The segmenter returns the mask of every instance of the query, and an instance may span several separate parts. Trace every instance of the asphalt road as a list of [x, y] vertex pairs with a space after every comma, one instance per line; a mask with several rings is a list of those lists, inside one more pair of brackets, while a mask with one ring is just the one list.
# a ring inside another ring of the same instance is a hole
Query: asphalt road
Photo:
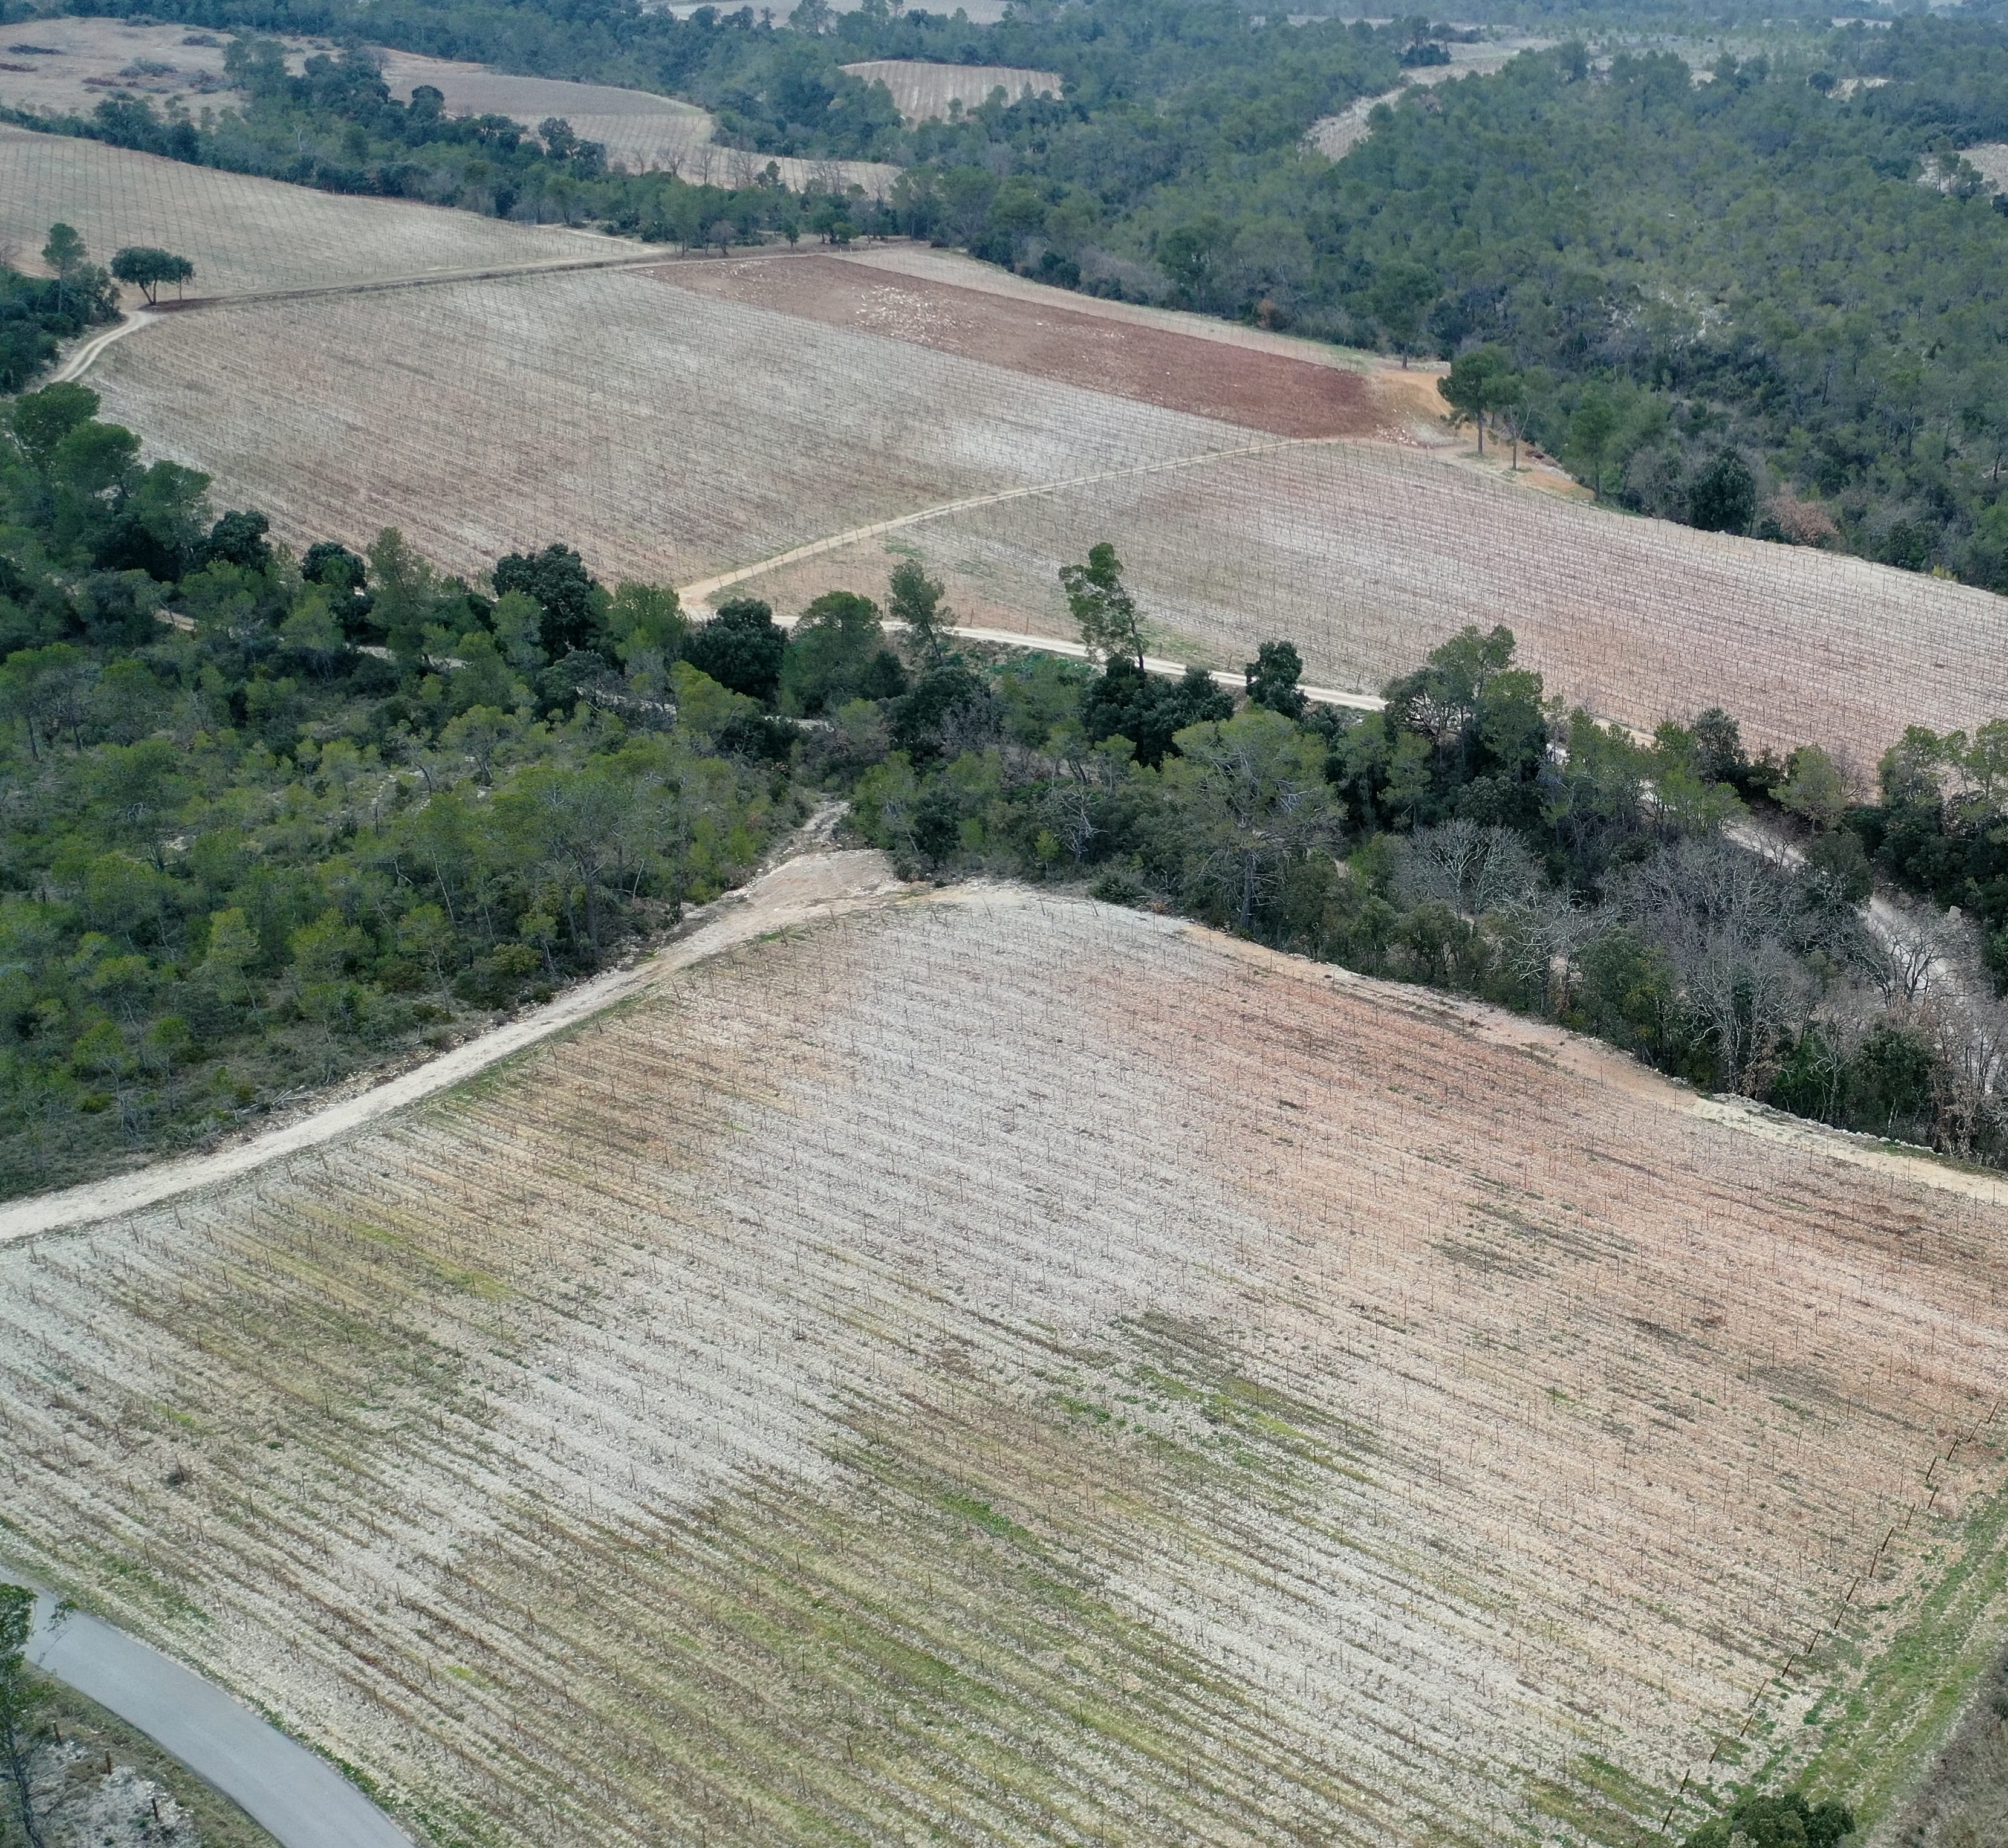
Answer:
[[179, 1663], [89, 1615], [75, 1612], [52, 1627], [53, 1600], [38, 1595], [37, 1630], [28, 1649], [31, 1662], [127, 1721], [238, 1804], [287, 1848], [412, 1848], [411, 1839], [329, 1765], [223, 1691]]

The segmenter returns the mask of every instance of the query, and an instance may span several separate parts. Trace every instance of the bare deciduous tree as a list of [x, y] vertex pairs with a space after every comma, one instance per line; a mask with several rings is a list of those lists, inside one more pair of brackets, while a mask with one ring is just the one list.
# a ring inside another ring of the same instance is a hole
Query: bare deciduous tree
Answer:
[[1434, 901], [1448, 904], [1462, 917], [1473, 918], [1529, 900], [1541, 886], [1540, 873], [1520, 837], [1510, 829], [1481, 825], [1462, 818], [1416, 831], [1402, 843], [1395, 881], [1397, 893], [1411, 904]]

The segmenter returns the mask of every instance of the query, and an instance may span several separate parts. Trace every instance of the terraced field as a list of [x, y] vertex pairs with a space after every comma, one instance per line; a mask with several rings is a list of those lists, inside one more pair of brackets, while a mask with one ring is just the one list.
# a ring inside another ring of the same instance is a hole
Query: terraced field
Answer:
[[900, 903], [741, 947], [471, 1088], [293, 1163], [127, 1220], [0, 1252], [0, 1395], [11, 1457], [6, 1551], [232, 1683], [347, 1761], [435, 1839], [606, 1844], [945, 1838], [1190, 1843], [1640, 1842], [1698, 1817], [1713, 1781], [1772, 1758], [1878, 1813], [1970, 1678], [2001, 1612], [2002, 1185], [1808, 1134], [1789, 1141], [1561, 1036], [1111, 908], [974, 890]]

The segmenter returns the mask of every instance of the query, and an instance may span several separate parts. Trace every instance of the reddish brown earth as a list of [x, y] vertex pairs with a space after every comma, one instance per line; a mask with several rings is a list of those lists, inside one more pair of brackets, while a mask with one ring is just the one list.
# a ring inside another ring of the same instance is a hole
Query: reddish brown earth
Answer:
[[640, 272], [677, 288], [919, 345], [1034, 376], [1292, 438], [1393, 435], [1394, 424], [1366, 378], [1357, 373], [1163, 330], [944, 284], [868, 270], [836, 258], [792, 256]]

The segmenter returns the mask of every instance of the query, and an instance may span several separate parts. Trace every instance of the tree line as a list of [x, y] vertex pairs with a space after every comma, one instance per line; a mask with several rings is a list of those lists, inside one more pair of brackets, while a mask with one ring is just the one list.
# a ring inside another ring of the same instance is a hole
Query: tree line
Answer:
[[[1166, 906], [1281, 948], [1535, 1012], [1603, 1038], [1675, 1076], [1826, 1122], [1994, 1161], [2008, 1154], [2008, 720], [1968, 737], [1913, 730], [1885, 758], [1872, 800], [1815, 744], [1782, 757], [1745, 752], [1734, 718], [1716, 708], [1664, 723], [1649, 742], [1550, 699], [1504, 628], [1461, 632], [1385, 689], [1384, 709], [1364, 714], [1311, 705], [1301, 691], [1299, 651], [1286, 640], [1264, 644], [1233, 693], [1197, 669], [1162, 679], [1143, 670], [1147, 625], [1112, 546], [1062, 571], [1062, 586], [1096, 666], [953, 646], [940, 585], [910, 560], [896, 568], [884, 607], [899, 624], [907, 683], [897, 691], [878, 611], [852, 595], [793, 680], [746, 691], [822, 722], [813, 751], [851, 797], [860, 832], [920, 875], [981, 871], [1075, 885], [1112, 902]], [[1914, 899], [1894, 924], [1875, 924], [1863, 905], [1879, 880]]]

